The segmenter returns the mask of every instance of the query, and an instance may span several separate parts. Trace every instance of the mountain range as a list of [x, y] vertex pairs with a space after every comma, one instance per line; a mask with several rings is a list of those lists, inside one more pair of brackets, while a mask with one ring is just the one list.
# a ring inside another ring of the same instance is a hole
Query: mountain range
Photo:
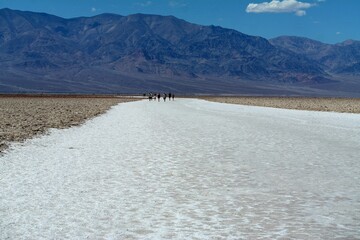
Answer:
[[305, 38], [284, 36], [269, 40], [261, 37], [247, 35], [237, 31], [216, 26], [203, 26], [190, 23], [172, 16], [166, 16], [139, 14], [124, 16], [113, 14], [103, 14], [92, 17], [83, 17], [66, 19], [44, 13], [27, 12], [8, 9], [0, 9], [0, 92], [107, 93], [139, 93], [153, 91], [169, 91], [192, 94], [246, 94], [271, 95], [360, 96], [360, 41], [349, 40], [338, 44], [327, 44]]

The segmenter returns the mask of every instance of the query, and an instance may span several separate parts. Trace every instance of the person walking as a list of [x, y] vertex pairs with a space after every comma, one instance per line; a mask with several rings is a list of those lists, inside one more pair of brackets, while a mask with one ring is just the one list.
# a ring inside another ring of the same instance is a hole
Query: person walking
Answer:
[[171, 96], [172, 96], [171, 92], [169, 92], [168, 96], [169, 98], [169, 102], [171, 100]]
[[164, 93], [163, 98], [165, 103], [167, 96], [168, 95]]
[[173, 93], [172, 95], [172, 99], [174, 102], [174, 99], [175, 95]]
[[160, 102], [160, 101], [161, 96], [160, 93], [157, 94], [158, 102]]

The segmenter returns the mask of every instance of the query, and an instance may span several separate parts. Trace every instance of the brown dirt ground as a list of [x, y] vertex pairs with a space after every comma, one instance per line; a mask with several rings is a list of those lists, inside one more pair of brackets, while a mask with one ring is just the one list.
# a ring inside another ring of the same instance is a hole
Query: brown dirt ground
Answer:
[[291, 109], [319, 111], [339, 112], [356, 113], [360, 113], [360, 98], [317, 98], [295, 97], [202, 97], [202, 99], [216, 102], [236, 104], [269, 107]]
[[92, 118], [107, 111], [111, 107], [119, 103], [138, 100], [136, 98], [124, 97], [114, 98], [116, 97], [76, 97], [72, 96], [62, 97], [38, 97], [0, 96], [0, 153], [7, 148], [9, 142], [18, 142], [46, 132], [50, 128], [66, 128], [83, 123], [87, 119]]

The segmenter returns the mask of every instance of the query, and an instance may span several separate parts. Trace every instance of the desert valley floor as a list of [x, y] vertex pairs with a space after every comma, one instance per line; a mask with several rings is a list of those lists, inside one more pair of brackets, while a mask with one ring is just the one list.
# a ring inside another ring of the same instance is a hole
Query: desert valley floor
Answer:
[[360, 114], [303, 111], [225, 104], [193, 99], [178, 99], [170, 102], [157, 102], [141, 101], [118, 104], [105, 114], [88, 121], [83, 125], [61, 130], [52, 130], [48, 134], [20, 143], [14, 143], [0, 157], [0, 239], [224, 239], [356, 239], [360, 237]]

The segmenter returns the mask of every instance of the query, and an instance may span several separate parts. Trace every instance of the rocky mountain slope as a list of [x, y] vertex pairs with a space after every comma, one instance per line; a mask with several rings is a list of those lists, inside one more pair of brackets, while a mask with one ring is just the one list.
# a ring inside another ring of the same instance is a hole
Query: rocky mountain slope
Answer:
[[306, 38], [282, 36], [274, 39], [270, 39], [270, 43], [278, 48], [282, 49], [289, 50], [294, 53], [300, 55], [309, 59], [315, 62], [321, 66], [326, 71], [333, 74], [349, 74], [356, 75], [360, 76], [360, 41], [356, 41], [350, 40], [337, 44], [327, 44]]
[[[333, 85], [338, 82], [332, 74], [359, 73], [359, 42], [328, 45], [309, 40], [308, 45], [296, 39], [290, 41], [283, 37], [269, 41], [263, 38], [251, 36], [229, 29], [213, 26], [202, 26], [189, 23], [171, 16], [163, 16], [138, 14], [126, 16], [111, 14], [102, 14], [97, 16], [66, 19], [43, 13], [26, 12], [7, 9], [0, 9], [0, 88], [2, 92], [84, 92], [107, 93], [112, 92], [131, 93], [149, 91], [170, 91], [189, 93], [242, 93], [257, 94], [318, 93], [317, 87]], [[332, 48], [325, 53], [318, 54], [316, 43], [324, 49]], [[345, 64], [340, 60], [352, 53], [353, 59]], [[308, 91], [309, 86], [317, 86], [312, 90]], [[346, 83], [340, 81], [346, 90]]]

